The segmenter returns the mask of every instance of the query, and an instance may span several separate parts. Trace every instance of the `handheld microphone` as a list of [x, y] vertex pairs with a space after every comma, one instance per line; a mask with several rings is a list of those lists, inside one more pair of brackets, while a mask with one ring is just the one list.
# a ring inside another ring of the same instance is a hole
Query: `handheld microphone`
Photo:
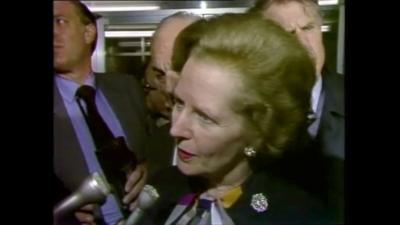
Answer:
[[101, 204], [105, 201], [108, 194], [110, 193], [111, 189], [109, 185], [105, 180], [99, 173], [95, 172], [85, 179], [79, 188], [73, 193], [66, 198], [54, 208], [53, 214], [55, 218], [61, 218], [74, 212], [84, 206], [88, 204], [97, 203]]
[[145, 185], [139, 195], [138, 200], [138, 205], [137, 207], [128, 218], [125, 224], [126, 225], [137, 225], [143, 215], [145, 210], [149, 209], [151, 207], [155, 204], [159, 197], [159, 195], [157, 191], [153, 186], [149, 185]]

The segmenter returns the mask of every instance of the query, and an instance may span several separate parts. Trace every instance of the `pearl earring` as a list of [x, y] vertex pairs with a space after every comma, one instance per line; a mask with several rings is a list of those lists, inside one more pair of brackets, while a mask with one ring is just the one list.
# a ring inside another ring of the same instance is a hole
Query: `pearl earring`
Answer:
[[255, 147], [249, 146], [248, 146], [244, 148], [244, 154], [249, 157], [254, 157], [256, 154], [257, 153], [255, 149], [253, 148]]

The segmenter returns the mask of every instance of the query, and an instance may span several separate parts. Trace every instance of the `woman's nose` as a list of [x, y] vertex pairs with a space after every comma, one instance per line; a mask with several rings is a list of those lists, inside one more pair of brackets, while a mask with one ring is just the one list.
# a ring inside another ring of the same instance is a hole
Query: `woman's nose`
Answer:
[[172, 115], [172, 124], [170, 130], [170, 134], [175, 138], [182, 138], [186, 139], [190, 138], [190, 133], [191, 135], [190, 128], [190, 122], [188, 117], [184, 111], [180, 111], [182, 112], [173, 112]]

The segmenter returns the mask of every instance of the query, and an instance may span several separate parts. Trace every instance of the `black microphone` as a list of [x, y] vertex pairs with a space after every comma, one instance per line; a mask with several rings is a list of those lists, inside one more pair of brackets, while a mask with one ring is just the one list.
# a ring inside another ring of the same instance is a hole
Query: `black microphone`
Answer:
[[96, 203], [101, 204], [105, 201], [107, 196], [111, 190], [109, 185], [106, 181], [103, 176], [96, 172], [85, 179], [78, 189], [66, 198], [56, 206], [53, 212], [54, 219], [58, 219], [63, 217], [69, 215], [87, 204], [91, 204]]
[[153, 186], [149, 185], [145, 185], [139, 195], [138, 200], [138, 204], [137, 208], [133, 211], [126, 221], [125, 225], [137, 225], [143, 216], [145, 210], [149, 209], [151, 207], [155, 204], [159, 197], [159, 195], [157, 191]]

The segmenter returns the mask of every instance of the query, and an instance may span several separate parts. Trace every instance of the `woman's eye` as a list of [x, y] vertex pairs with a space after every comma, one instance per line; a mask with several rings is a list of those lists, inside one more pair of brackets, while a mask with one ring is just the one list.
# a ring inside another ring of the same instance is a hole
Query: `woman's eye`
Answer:
[[206, 124], [213, 124], [214, 122], [213, 120], [206, 115], [201, 113], [198, 113], [196, 114], [197, 116], [200, 120], [202, 122]]
[[174, 108], [179, 111], [183, 110], [184, 107], [183, 103], [175, 99], [174, 104]]

